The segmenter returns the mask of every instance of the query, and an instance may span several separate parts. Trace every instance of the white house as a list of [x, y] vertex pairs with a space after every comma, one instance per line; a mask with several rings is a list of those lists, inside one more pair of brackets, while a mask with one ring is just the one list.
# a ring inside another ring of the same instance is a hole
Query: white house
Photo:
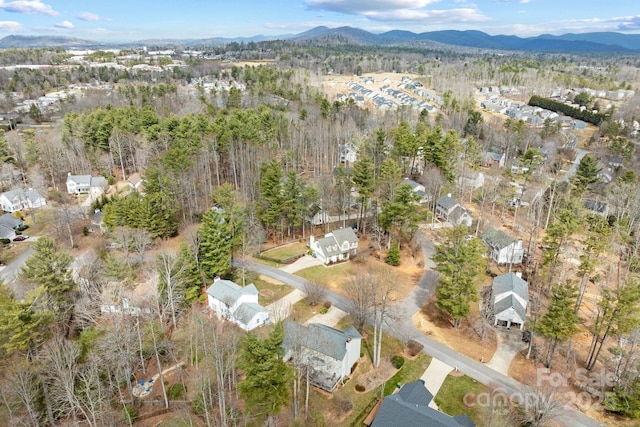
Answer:
[[471, 170], [465, 170], [459, 177], [457, 181], [459, 186], [463, 188], [469, 188], [475, 190], [480, 188], [484, 186], [485, 182], [485, 177], [483, 173]]
[[452, 198], [450, 193], [438, 199], [436, 206], [436, 215], [445, 221], [447, 221], [456, 226], [462, 225], [471, 226], [473, 220], [466, 208]]
[[425, 186], [415, 181], [411, 180], [405, 177], [401, 184], [407, 184], [411, 186], [413, 192], [420, 197], [419, 202], [422, 204], [427, 203], [431, 200], [431, 196], [426, 192]]
[[489, 248], [489, 256], [498, 264], [521, 264], [524, 256], [524, 249], [522, 240], [517, 240], [503, 231], [492, 228], [488, 228], [481, 236], [481, 241]]
[[348, 165], [352, 165], [357, 159], [358, 151], [357, 147], [351, 143], [347, 143], [345, 144], [339, 144], [338, 149], [340, 158], [340, 162]]
[[520, 329], [523, 329], [526, 318], [526, 309], [529, 301], [528, 288], [528, 283], [522, 279], [520, 273], [508, 273], [503, 275], [495, 277], [492, 285], [492, 289], [494, 320], [494, 325], [502, 325], [510, 328], [513, 324], [518, 325]]
[[4, 213], [6, 214], [0, 215], [0, 238], [12, 240], [17, 235], [16, 232], [23, 224], [22, 220], [9, 213]]
[[0, 205], [5, 212], [12, 213], [23, 209], [30, 208], [35, 209], [46, 205], [46, 199], [40, 195], [38, 191], [30, 188], [26, 192], [18, 188], [0, 194]]
[[249, 331], [259, 326], [269, 323], [269, 315], [267, 310], [258, 304], [258, 291], [254, 284], [242, 287], [231, 281], [216, 278], [213, 284], [206, 291], [208, 298], [208, 305], [210, 309], [214, 310], [218, 319], [225, 319], [234, 323], [243, 329]]
[[350, 327], [342, 331], [322, 324], [314, 323], [304, 326], [294, 322], [288, 321], [284, 324], [285, 336], [282, 346], [285, 350], [284, 361], [295, 359], [298, 364], [305, 365], [310, 369], [309, 379], [311, 384], [331, 393], [340, 382], [350, 375], [352, 369], [360, 357], [362, 337], [354, 327]]
[[130, 187], [133, 191], [138, 192], [143, 192], [143, 179], [140, 174], [136, 172], [136, 173], [132, 174], [127, 180]]
[[348, 227], [342, 229], [336, 230], [327, 234], [322, 238], [316, 240], [314, 236], [310, 236], [310, 248], [318, 259], [320, 259], [324, 264], [328, 264], [340, 261], [347, 260], [351, 257], [356, 256], [358, 244], [358, 239], [352, 228]]
[[96, 198], [103, 194], [108, 188], [107, 179], [101, 176], [81, 175], [72, 175], [69, 172], [66, 182], [67, 189], [69, 194], [82, 194], [89, 193], [90, 197]]

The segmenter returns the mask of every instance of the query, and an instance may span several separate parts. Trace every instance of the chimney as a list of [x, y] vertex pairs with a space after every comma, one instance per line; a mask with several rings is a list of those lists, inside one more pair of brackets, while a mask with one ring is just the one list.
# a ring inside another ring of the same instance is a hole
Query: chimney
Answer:
[[447, 197], [451, 198], [452, 197], [451, 193], [447, 193]]
[[310, 238], [310, 245], [314, 243], [315, 240], [313, 235], [311, 235]]
[[220, 280], [220, 276], [215, 276], [214, 279], [214, 283]]
[[515, 275], [519, 278], [522, 278], [522, 272], [518, 272], [520, 271], [516, 272], [515, 271]]

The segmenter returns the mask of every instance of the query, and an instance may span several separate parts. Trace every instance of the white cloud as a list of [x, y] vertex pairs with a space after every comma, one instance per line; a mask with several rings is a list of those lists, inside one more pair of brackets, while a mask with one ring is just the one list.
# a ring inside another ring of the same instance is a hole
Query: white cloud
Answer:
[[494, 3], [516, 3], [525, 4], [530, 2], [532, 0], [494, 0]]
[[102, 18], [98, 15], [90, 12], [80, 12], [76, 17], [81, 20], [85, 21], [89, 21], [91, 22], [100, 20]]
[[37, 14], [41, 14], [49, 16], [57, 16], [58, 14], [51, 6], [43, 3], [39, 0], [16, 0], [8, 2], [4, 2], [4, 0], [0, 0], [0, 9], [4, 10], [8, 12], [16, 13]]
[[467, 22], [478, 22], [490, 20], [488, 17], [477, 10], [472, 8], [457, 8], [459, 9], [437, 10], [420, 10], [402, 9], [390, 11], [372, 12], [362, 13], [371, 20], [382, 21], [405, 22], [436, 23], [445, 23], [456, 22], [460, 23]]
[[73, 29], [74, 27], [74, 25], [69, 21], [63, 21], [54, 25], [55, 28], [64, 29]]
[[18, 32], [22, 30], [22, 26], [19, 22], [13, 21], [0, 21], [0, 32]]
[[422, 8], [430, 4], [437, 2], [439, 0], [306, 0], [305, 5], [310, 8], [344, 13], [349, 14], [361, 14], [365, 12], [380, 11], [386, 11], [398, 9], [417, 9]]

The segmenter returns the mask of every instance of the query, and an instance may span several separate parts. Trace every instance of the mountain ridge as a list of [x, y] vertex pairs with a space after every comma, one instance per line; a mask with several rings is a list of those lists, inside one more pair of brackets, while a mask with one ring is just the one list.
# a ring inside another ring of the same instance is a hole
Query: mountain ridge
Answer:
[[72, 48], [87, 47], [130, 47], [147, 45], [168, 46], [222, 46], [229, 43], [246, 43], [273, 40], [287, 40], [295, 42], [314, 41], [332, 41], [339, 40], [343, 43], [378, 46], [402, 46], [417, 42], [434, 42], [447, 45], [481, 49], [559, 52], [600, 52], [623, 53], [640, 53], [640, 34], [628, 34], [612, 32], [570, 33], [559, 35], [544, 34], [532, 37], [521, 37], [513, 35], [492, 35], [476, 30], [445, 30], [416, 33], [404, 30], [393, 30], [377, 34], [358, 28], [346, 26], [333, 28], [319, 26], [300, 33], [275, 36], [258, 35], [249, 37], [237, 37], [233, 38], [217, 37], [194, 39], [152, 39], [127, 42], [102, 42], [63, 36], [36, 36], [10, 35], [0, 39], [0, 48], [57, 47]]

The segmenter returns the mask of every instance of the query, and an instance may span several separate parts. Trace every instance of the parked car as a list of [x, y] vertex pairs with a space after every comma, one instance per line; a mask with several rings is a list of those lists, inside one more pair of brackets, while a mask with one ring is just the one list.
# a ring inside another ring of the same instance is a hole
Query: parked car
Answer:
[[12, 240], [15, 241], [23, 241], [28, 239], [30, 237], [27, 235], [18, 235]]

